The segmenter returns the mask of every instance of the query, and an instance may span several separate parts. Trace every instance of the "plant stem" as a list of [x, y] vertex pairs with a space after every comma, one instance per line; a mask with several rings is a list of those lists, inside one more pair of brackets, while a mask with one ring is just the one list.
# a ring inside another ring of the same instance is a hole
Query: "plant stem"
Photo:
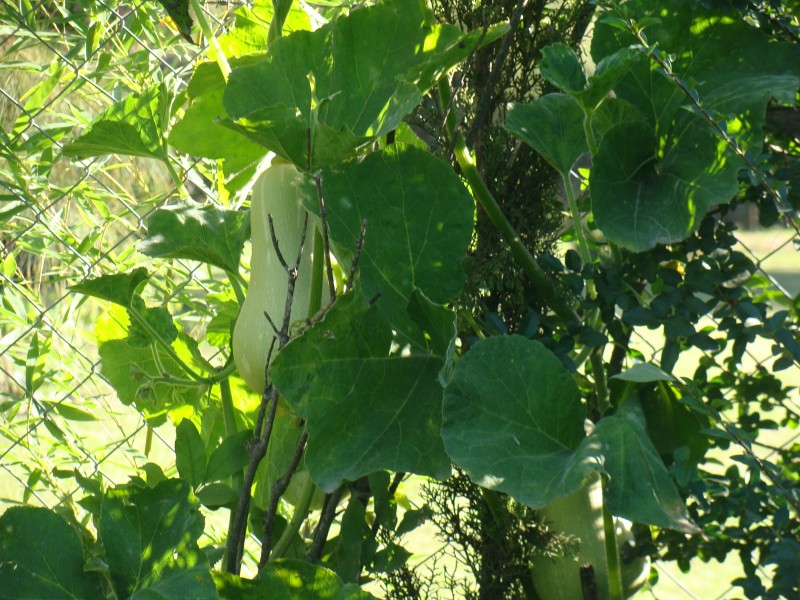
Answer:
[[[624, 600], [623, 586], [622, 581], [614, 521], [612, 516], [607, 507], [606, 502], [605, 485], [603, 487], [603, 518], [605, 547], [608, 570], [609, 596], [610, 600]], [[603, 483], [605, 484], [608, 476], [603, 475]]]
[[[226, 434], [226, 437], [229, 437], [238, 431], [233, 404], [230, 382], [228, 378], [219, 381], [222, 408]], [[233, 490], [241, 490], [243, 483], [243, 474], [241, 470], [231, 475], [231, 485]], [[230, 538], [235, 525], [236, 515], [236, 509], [234, 506], [230, 511], [228, 529], [228, 538]], [[225, 561], [227, 564], [227, 555], [231, 548], [226, 548], [226, 554]]]
[[321, 307], [322, 288], [323, 286], [325, 263], [324, 252], [324, 243], [321, 231], [314, 226], [313, 252], [312, 257], [311, 290], [307, 315], [310, 318], [317, 314]]
[[167, 354], [170, 358], [176, 362], [187, 375], [196, 381], [201, 382], [205, 382], [206, 378], [194, 372], [177, 354], [170, 344], [163, 339], [160, 335], [141, 315], [133, 306], [128, 306], [128, 313], [137, 324], [144, 328]]
[[175, 184], [178, 190], [179, 195], [184, 198], [188, 198], [189, 194], [185, 187], [184, 183], [171, 161], [167, 154], [163, 161], [172, 180]]
[[594, 156], [597, 154], [597, 145], [595, 136], [593, 131], [591, 127], [592, 112], [585, 112], [584, 117], [583, 126], [588, 148], [591, 155]]
[[237, 273], [230, 271], [226, 270], [226, 274], [231, 285], [231, 287], [236, 297], [238, 303], [240, 307], [243, 305], [246, 297], [241, 281]]
[[573, 225], [578, 242], [581, 258], [584, 264], [588, 264], [592, 262], [591, 254], [583, 227], [580, 211], [574, 194], [568, 173], [563, 173], [562, 176], [573, 221]]
[[226, 83], [231, 73], [231, 69], [223, 52], [209, 24], [199, 0], [190, 0], [191, 5], [196, 18], [201, 30], [209, 43], [211, 56], [218, 65]]
[[318, 488], [309, 477], [304, 483], [300, 496], [299, 501], [295, 507], [291, 520], [276, 543], [270, 556], [270, 560], [282, 558], [293, 537], [298, 533], [305, 519], [308, 515], [310, 506], [313, 498]]
[[[462, 133], [456, 129], [455, 116], [451, 110], [447, 115], [446, 126], [453, 143], [455, 157], [477, 201], [508, 244], [517, 263], [523, 270], [537, 291], [552, 309], [565, 323], [580, 322], [579, 317], [568, 303], [560, 294], [523, 243], [519, 235], [507, 219], [483, 180], [468, 150]], [[443, 110], [448, 106], [450, 99], [450, 91], [448, 81], [443, 77], [438, 82], [439, 97]]]

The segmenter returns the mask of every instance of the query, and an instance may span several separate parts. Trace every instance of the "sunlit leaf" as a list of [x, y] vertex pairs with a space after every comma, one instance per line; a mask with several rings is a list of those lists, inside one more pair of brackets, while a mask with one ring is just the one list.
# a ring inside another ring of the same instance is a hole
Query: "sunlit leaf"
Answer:
[[261, 64], [233, 69], [223, 100], [225, 109], [240, 131], [303, 169], [313, 169], [345, 159], [361, 144], [378, 137], [395, 128], [406, 114], [412, 111], [439, 76], [472, 53], [477, 47], [494, 41], [508, 29], [504, 25], [466, 34], [453, 25], [430, 25], [427, 7], [420, 0], [392, 0], [377, 5], [354, 10], [312, 32], [299, 31], [275, 40]]
[[138, 250], [147, 256], [165, 258], [183, 258], [207, 263], [232, 272], [238, 272], [240, 258], [244, 244], [250, 237], [250, 225], [248, 213], [242, 211], [226, 210], [211, 206], [200, 208], [187, 206], [174, 209], [162, 209], [154, 211], [147, 219], [148, 235], [139, 243]]
[[64, 147], [63, 154], [78, 159], [82, 159], [110, 154], [130, 155], [165, 160], [167, 156], [163, 141], [163, 136], [166, 126], [166, 110], [169, 100], [165, 85], [156, 85], [140, 93], [133, 93], [116, 103], [92, 121], [90, 128], [75, 140]]
[[306, 420], [309, 433], [306, 465], [314, 481], [325, 491], [331, 491], [344, 480], [353, 480], [380, 469], [411, 472], [441, 478], [449, 475], [450, 465], [444, 451], [440, 435], [442, 390], [437, 379], [443, 361], [432, 356], [408, 354], [401, 348], [394, 348], [392, 330], [376, 308], [366, 301], [359, 289], [338, 299], [322, 320], [284, 348], [277, 357], [271, 371], [273, 382], [300, 416]]
[[25, 598], [45, 598], [55, 600], [78, 600], [103, 597], [101, 579], [97, 573], [84, 571], [85, 555], [78, 533], [60, 516], [46, 508], [22, 507], [11, 507], [0, 518], [0, 600], [19, 600]]
[[[472, 236], [474, 204], [462, 182], [448, 165], [430, 154], [414, 147], [395, 145], [371, 154], [362, 161], [346, 163], [323, 171], [322, 176], [324, 199], [332, 238], [344, 259], [354, 251], [363, 220], [367, 220], [365, 240], [359, 262], [360, 282], [367, 297], [379, 296], [375, 305], [395, 328], [412, 337], [418, 337], [418, 327], [409, 316], [408, 305], [416, 289], [434, 304], [444, 304], [453, 298], [463, 286], [465, 277], [460, 265], [465, 256]], [[317, 213], [313, 200], [307, 208]]]

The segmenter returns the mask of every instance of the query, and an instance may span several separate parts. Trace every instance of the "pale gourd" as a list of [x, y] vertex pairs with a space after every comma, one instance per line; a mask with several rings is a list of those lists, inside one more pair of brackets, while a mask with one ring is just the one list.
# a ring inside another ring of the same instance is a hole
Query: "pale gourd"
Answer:
[[[301, 240], [305, 214], [303, 203], [305, 190], [303, 175], [291, 164], [275, 158], [255, 184], [251, 196], [251, 270], [249, 287], [234, 328], [233, 339], [234, 360], [240, 375], [255, 392], [263, 393], [265, 386], [265, 370], [268, 353], [275, 335], [264, 313], [268, 314], [279, 329], [283, 321], [287, 293], [288, 277], [276, 254], [270, 232], [268, 216], [272, 215], [275, 234], [283, 257], [290, 266], [295, 261]], [[311, 271], [311, 247], [313, 243], [313, 223], [309, 220], [293, 299], [292, 320], [306, 318], [312, 282]]]
[[[580, 566], [587, 563], [593, 566], [600, 600], [609, 599], [608, 568], [605, 550], [602, 503], [602, 488], [599, 476], [595, 476], [590, 483], [574, 493], [550, 504], [539, 512], [553, 530], [561, 532], [575, 539], [579, 544], [576, 556], [552, 559], [540, 556], [534, 563], [532, 574], [535, 590], [542, 600], [579, 600], [583, 597], [580, 578]], [[649, 562], [645, 559], [636, 559], [629, 564], [621, 564], [623, 591], [626, 598], [632, 596], [643, 584], [649, 571]], [[616, 519], [615, 526], [618, 547], [632, 539], [632, 532], [628, 522]]]

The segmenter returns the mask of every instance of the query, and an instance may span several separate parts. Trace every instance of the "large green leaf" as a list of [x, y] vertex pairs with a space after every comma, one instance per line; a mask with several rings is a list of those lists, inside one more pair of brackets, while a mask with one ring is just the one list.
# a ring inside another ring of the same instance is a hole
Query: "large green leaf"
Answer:
[[217, 598], [216, 588], [210, 574], [208, 560], [195, 542], [203, 532], [204, 520], [187, 482], [173, 479], [164, 481], [152, 488], [118, 488], [109, 490], [103, 498], [98, 523], [98, 537], [105, 550], [105, 556], [118, 597], [142, 599], [173, 598]]
[[169, 101], [166, 89], [163, 85], [157, 85], [137, 94], [131, 94], [113, 105], [93, 121], [89, 129], [78, 138], [64, 147], [64, 155], [78, 159], [82, 159], [110, 154], [130, 155], [167, 160], [167, 155], [163, 140], [166, 125]]
[[[261, 159], [267, 152], [264, 147], [220, 124], [219, 120], [226, 116], [222, 103], [223, 87], [212, 89], [192, 100], [191, 106], [187, 108], [182, 118], [174, 124], [170, 131], [168, 140], [171, 145], [182, 152], [195, 156], [223, 160], [226, 174], [234, 173]], [[195, 74], [203, 75], [210, 68], [197, 69]]]
[[141, 267], [127, 273], [120, 273], [89, 279], [72, 287], [72, 291], [110, 301], [126, 308], [130, 317], [127, 343], [134, 347], [148, 347], [154, 340], [156, 336], [166, 343], [172, 343], [178, 336], [178, 331], [168, 310], [164, 307], [148, 307], [137, 290], [150, 277], [145, 268]]
[[99, 574], [84, 570], [85, 557], [82, 545], [77, 533], [61, 516], [47, 509], [30, 507], [11, 507], [0, 518], [0, 599], [7, 600], [44, 599], [60, 600], [64, 599], [77, 600], [104, 597]]
[[705, 127], [689, 127], [662, 152], [652, 127], [643, 120], [620, 124], [605, 133], [590, 174], [590, 183], [595, 221], [609, 239], [635, 251], [645, 250], [659, 244], [682, 240], [696, 229], [708, 209], [717, 204], [729, 201], [738, 192], [737, 173], [741, 165], [726, 150], [724, 142]]
[[262, 571], [258, 580], [250, 580], [226, 573], [213, 572], [213, 576], [221, 599], [226, 600], [261, 600], [265, 598], [272, 600], [367, 600], [375, 597], [352, 584], [344, 585], [340, 577], [329, 569], [300, 560], [283, 559], [267, 563]]
[[[186, 374], [178, 363], [158, 344], [143, 346], [132, 345], [129, 340], [130, 321], [124, 310], [113, 307], [98, 319], [95, 329], [98, 344], [98, 351], [101, 361], [100, 372], [115, 390], [120, 401], [127, 405], [134, 405], [142, 412], [150, 424], [154, 426], [164, 423], [169, 413], [186, 407], [197, 408], [207, 393], [207, 386], [186, 382]], [[174, 351], [187, 365], [199, 367], [182, 337], [178, 337], [171, 344]]]
[[[394, 327], [413, 338], [419, 329], [409, 316], [408, 309], [414, 291], [418, 290], [433, 303], [444, 304], [460, 291], [465, 279], [461, 266], [472, 237], [474, 206], [471, 196], [450, 166], [427, 152], [411, 146], [394, 145], [369, 155], [362, 161], [354, 161], [323, 170], [322, 177], [327, 220], [333, 240], [344, 257], [355, 248], [363, 219], [367, 220], [366, 236], [359, 263], [360, 282], [368, 298], [380, 293], [376, 305]], [[313, 211], [318, 210], [312, 199], [308, 208]]]
[[[596, 222], [610, 240], [638, 251], [684, 238], [696, 229], [703, 215], [712, 205], [729, 201], [737, 191], [737, 171], [745, 165], [733, 158], [719, 135], [712, 133], [704, 117], [682, 109], [692, 104], [673, 81], [666, 78], [653, 60], [636, 63], [614, 86], [617, 97], [632, 103], [650, 124], [649, 131], [640, 124], [623, 124], [607, 133], [595, 158], [590, 185]], [[724, 126], [740, 148], [745, 150], [762, 144], [766, 102], [772, 97], [793, 104], [800, 79], [800, 59], [791, 45], [770, 42], [766, 34], [742, 20], [740, 14], [711, 11], [687, 2], [660, 3], [653, 0], [638, 0], [625, 5], [638, 18], [657, 14], [660, 19], [645, 30], [650, 44], [657, 44], [662, 53], [672, 55], [672, 71], [691, 89], [705, 109]], [[592, 42], [592, 56], [598, 61], [638, 41], [629, 32], [600, 21]]]
[[584, 74], [582, 66], [575, 51], [560, 42], [544, 48], [541, 64], [542, 75], [564, 92], [573, 97], [587, 113], [593, 112], [613, 88], [616, 83], [642, 56], [641, 51], [633, 48], [622, 48], [613, 54], [605, 57], [597, 64], [594, 74], [587, 79]]
[[250, 238], [250, 225], [248, 213], [209, 206], [201, 208], [187, 206], [174, 209], [162, 209], [154, 211], [147, 219], [148, 236], [139, 243], [138, 250], [144, 254], [152, 257], [189, 259], [207, 263], [232, 272], [238, 272], [240, 258], [244, 244]]
[[309, 434], [306, 465], [314, 481], [325, 491], [331, 491], [344, 480], [353, 480], [381, 469], [410, 472], [441, 478], [449, 474], [450, 464], [445, 454], [440, 435], [442, 391], [437, 379], [443, 361], [430, 355], [412, 355], [394, 343], [392, 330], [375, 306], [367, 302], [359, 289], [339, 298], [323, 319], [285, 347], [276, 358], [271, 370], [272, 381], [307, 424]]
[[584, 114], [576, 100], [565, 94], [548, 94], [529, 104], [514, 104], [509, 111], [505, 126], [508, 131], [524, 141], [551, 163], [563, 175], [567, 175], [578, 157], [588, 151], [583, 125]]
[[148, 280], [150, 276], [146, 268], [140, 267], [126, 273], [117, 273], [88, 279], [71, 287], [71, 291], [109, 301], [130, 308], [132, 300], [141, 284]]
[[571, 375], [555, 355], [538, 342], [517, 336], [489, 338], [476, 344], [457, 364], [453, 378], [445, 391], [442, 435], [448, 455], [480, 485], [499, 490], [534, 508], [540, 508], [580, 488], [584, 478], [592, 468], [589, 451], [582, 456], [575, 453], [584, 438], [585, 407], [581, 404], [578, 389]]
[[224, 107], [239, 130], [304, 170], [338, 162], [352, 154], [358, 145], [378, 137], [395, 128], [422, 99], [422, 94], [433, 85], [439, 76], [472, 53], [476, 47], [494, 41], [508, 29], [501, 26], [465, 34], [453, 25], [430, 25], [426, 5], [419, 0], [389, 0], [378, 5], [356, 9], [312, 32], [297, 31], [272, 43], [264, 60], [258, 64], [233, 70], [223, 98]]
[[[234, 27], [218, 39], [221, 48], [227, 57], [236, 57], [251, 53], [266, 51], [274, 14], [273, 0], [256, 0], [251, 4], [243, 5], [234, 12]], [[312, 29], [308, 12], [296, 2], [289, 2], [283, 1], [280, 12], [284, 19], [282, 26], [283, 33], [287, 34], [295, 31]], [[288, 7], [288, 13], [284, 14]]]
[[628, 402], [618, 414], [606, 417], [600, 420], [592, 434], [587, 440], [592, 440], [603, 448], [605, 472], [609, 474], [609, 480], [605, 488], [605, 501], [612, 514], [637, 522], [666, 527], [689, 533], [698, 532], [697, 528], [690, 520], [687, 509], [675, 485], [647, 433], [641, 411], [633, 402]]
[[689, 532], [697, 530], [689, 519], [686, 508], [662, 461], [647, 434], [641, 414], [631, 403], [617, 414], [602, 418], [588, 437], [583, 433], [586, 411], [573, 378], [555, 355], [538, 342], [517, 336], [492, 337], [478, 343], [457, 363], [453, 378], [445, 391], [442, 435], [448, 455], [480, 485], [499, 490], [534, 508], [541, 508], [578, 490], [592, 471], [604, 472], [610, 477], [607, 485], [608, 505], [613, 514], [635, 521]]

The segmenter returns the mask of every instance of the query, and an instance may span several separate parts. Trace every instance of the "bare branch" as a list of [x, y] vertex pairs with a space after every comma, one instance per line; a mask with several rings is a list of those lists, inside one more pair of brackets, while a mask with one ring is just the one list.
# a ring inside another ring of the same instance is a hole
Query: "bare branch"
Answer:
[[320, 560], [327, 536], [334, 519], [339, 500], [343, 492], [344, 486], [339, 486], [334, 492], [326, 495], [325, 502], [312, 544], [307, 554], [307, 560], [312, 563], [316, 563]]
[[295, 451], [285, 474], [273, 484], [270, 490], [270, 500], [267, 514], [264, 521], [264, 529], [262, 537], [262, 547], [261, 556], [259, 562], [259, 570], [264, 566], [269, 559], [272, 549], [272, 539], [275, 520], [277, 513], [278, 504], [281, 497], [286, 491], [297, 468], [303, 455], [308, 435], [308, 431], [304, 428], [296, 446]]
[[366, 218], [362, 220], [359, 236], [356, 242], [356, 246], [353, 259], [348, 276], [346, 288], [349, 291], [352, 287], [355, 276], [357, 270], [358, 264], [363, 247], [368, 221]]
[[335, 300], [336, 294], [331, 259], [329, 236], [329, 231], [327, 221], [327, 214], [322, 191], [322, 181], [321, 172], [313, 175], [316, 186], [323, 241], [323, 249], [325, 256], [325, 263], [331, 303]]

